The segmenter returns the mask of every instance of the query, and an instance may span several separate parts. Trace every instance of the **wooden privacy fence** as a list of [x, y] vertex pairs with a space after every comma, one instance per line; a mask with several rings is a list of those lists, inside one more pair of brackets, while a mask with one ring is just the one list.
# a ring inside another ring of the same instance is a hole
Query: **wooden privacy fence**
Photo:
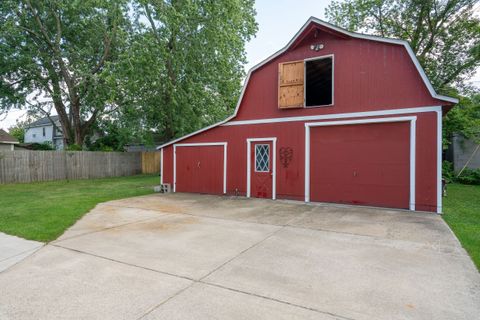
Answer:
[[74, 152], [48, 151], [4, 151], [0, 153], [0, 184], [11, 183], [24, 183], [42, 181], [72, 179], [82, 179], [112, 177], [133, 175], [142, 173], [142, 153], [105, 152], [90, 152], [86, 151]]
[[142, 152], [142, 172], [145, 173], [160, 173], [160, 152]]

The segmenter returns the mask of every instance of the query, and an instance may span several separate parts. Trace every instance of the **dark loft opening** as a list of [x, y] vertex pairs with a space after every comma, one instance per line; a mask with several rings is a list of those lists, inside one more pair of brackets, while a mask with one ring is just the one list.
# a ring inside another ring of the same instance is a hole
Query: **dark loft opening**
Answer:
[[332, 57], [308, 61], [306, 61], [306, 97], [306, 106], [315, 106], [328, 105], [332, 104]]

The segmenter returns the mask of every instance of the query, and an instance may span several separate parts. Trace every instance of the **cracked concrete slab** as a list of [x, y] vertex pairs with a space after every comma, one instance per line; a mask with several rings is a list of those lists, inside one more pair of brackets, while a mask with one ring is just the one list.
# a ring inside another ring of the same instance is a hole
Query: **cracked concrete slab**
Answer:
[[24, 239], [16, 236], [9, 235], [0, 232], [0, 272], [5, 270], [18, 263], [33, 253], [44, 245], [42, 242], [33, 241]]
[[149, 320], [196, 320], [225, 319], [240, 320], [263, 319], [288, 320], [327, 320], [342, 319], [332, 315], [278, 302], [244, 293], [238, 292], [204, 284], [197, 283], [154, 310], [142, 319]]
[[46, 246], [14, 268], [0, 275], [0, 319], [34, 319], [38, 320], [63, 319], [136, 319], [142, 316], [161, 301], [165, 300], [191, 284], [190, 281], [130, 266], [52, 246]]
[[475, 268], [462, 251], [445, 252], [427, 245], [423, 246], [413, 242], [398, 241], [346, 234], [326, 232], [319, 232], [315, 230], [286, 227], [271, 237], [221, 268], [204, 280], [206, 282], [312, 308], [323, 310], [346, 317], [356, 319], [367, 319], [382, 318], [397, 319], [466, 319], [480, 313], [480, 276]]
[[288, 225], [293, 226], [312, 229], [348, 233], [397, 240], [411, 241], [426, 244], [458, 247], [459, 243], [455, 237], [447, 234], [451, 232], [445, 222], [437, 215], [418, 212], [411, 212], [400, 210], [393, 210], [374, 208], [333, 205], [312, 205], [311, 210], [307, 212], [303, 212], [289, 222]]
[[480, 312], [480, 275], [470, 259], [441, 217], [431, 214], [357, 207], [306, 204], [289, 201], [280, 201], [186, 194], [154, 195], [118, 200], [100, 205], [78, 222], [60, 240], [48, 245], [0, 275], [0, 319], [98, 318], [103, 319], [253, 319], [455, 319], [474, 319]]
[[56, 241], [78, 236], [84, 234], [95, 232], [127, 224], [155, 218], [168, 213], [157, 210], [148, 210], [137, 208], [130, 208], [111, 205], [108, 203], [103, 203], [98, 205], [71, 227], [62, 234]]
[[204, 276], [223, 263], [264, 238], [280, 227], [265, 225], [173, 214], [174, 215], [163, 216], [150, 220], [126, 225], [74, 238], [56, 242], [60, 246], [73, 249], [155, 270], [173, 274], [193, 279], [198, 279]]

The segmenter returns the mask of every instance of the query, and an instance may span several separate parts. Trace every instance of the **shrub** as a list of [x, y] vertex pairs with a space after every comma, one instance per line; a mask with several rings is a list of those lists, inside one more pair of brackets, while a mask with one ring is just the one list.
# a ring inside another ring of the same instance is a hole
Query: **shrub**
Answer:
[[455, 181], [455, 173], [453, 167], [453, 163], [452, 163], [448, 161], [443, 161], [442, 166], [443, 177], [446, 181], [447, 183], [451, 183]]
[[475, 169], [465, 168], [460, 175], [461, 176], [456, 177], [456, 181], [465, 184], [480, 185], [480, 169]]
[[73, 145], [69, 145], [66, 149], [66, 151], [82, 151], [82, 147], [77, 144], [71, 144]]
[[457, 178], [457, 173], [454, 172], [453, 165], [450, 161], [443, 161], [442, 166], [443, 173], [443, 177], [447, 183], [451, 183], [455, 182], [465, 184], [480, 185], [480, 169], [475, 169], [465, 168]]
[[45, 151], [52, 150], [56, 150], [54, 146], [49, 142], [45, 142], [41, 143], [33, 143], [28, 147], [32, 150], [41, 150]]

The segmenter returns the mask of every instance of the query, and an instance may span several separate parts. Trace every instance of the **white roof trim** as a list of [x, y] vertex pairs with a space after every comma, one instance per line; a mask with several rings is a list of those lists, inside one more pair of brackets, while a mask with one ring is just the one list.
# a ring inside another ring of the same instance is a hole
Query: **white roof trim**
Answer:
[[287, 51], [290, 47], [311, 23], [315, 23], [338, 32], [349, 36], [353, 38], [363, 39], [400, 45], [403, 45], [407, 51], [422, 79], [429, 92], [433, 98], [452, 103], [459, 103], [458, 99], [437, 94], [409, 44], [407, 41], [398, 39], [384, 38], [377, 36], [351, 32], [336, 26], [312, 16], [307, 21], [302, 27], [287, 44], [286, 46], [254, 66], [250, 69], [245, 80], [233, 115], [222, 121], [179, 138], [159, 146], [156, 149], [160, 149], [174, 143], [215, 127], [225, 123], [235, 117], [237, 114], [245, 92], [248, 83], [251, 75], [253, 72], [280, 55]]
[[0, 141], [0, 143], [5, 144], [19, 144], [19, 142], [9, 141]]

